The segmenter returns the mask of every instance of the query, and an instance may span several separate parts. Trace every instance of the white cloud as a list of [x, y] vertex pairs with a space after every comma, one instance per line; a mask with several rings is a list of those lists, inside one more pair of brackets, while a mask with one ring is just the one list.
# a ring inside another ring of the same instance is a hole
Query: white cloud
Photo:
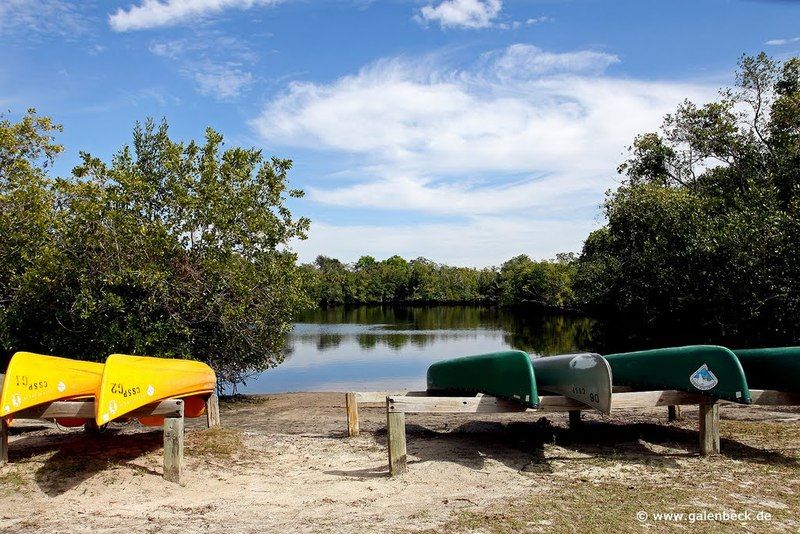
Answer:
[[109, 16], [109, 23], [114, 30], [122, 32], [136, 30], [141, 30], [175, 25], [218, 14], [227, 9], [248, 9], [254, 6], [270, 6], [278, 3], [282, 0], [142, 0], [140, 4], [131, 6], [127, 9], [120, 8], [114, 13]]
[[541, 17], [529, 18], [525, 21], [526, 26], [527, 25], [533, 25], [540, 24], [548, 22], [552, 22], [554, 20], [552, 17], [546, 16], [539, 16]]
[[155, 55], [166, 58], [177, 64], [181, 75], [194, 81], [199, 93], [220, 100], [231, 100], [236, 98], [253, 83], [253, 75], [247, 68], [257, 61], [257, 56], [245, 44], [234, 38], [220, 34], [203, 34], [192, 40], [181, 39], [168, 41], [159, 41], [151, 43], [150, 50]]
[[558, 73], [600, 73], [604, 71], [611, 65], [619, 62], [619, 58], [611, 54], [589, 50], [561, 53], [546, 52], [532, 45], [520, 44], [513, 44], [499, 54], [488, 54], [494, 61], [494, 67], [499, 75], [518, 77], [521, 73], [525, 76], [529, 76]]
[[442, 28], [456, 28], [473, 29], [484, 28], [492, 26], [494, 20], [499, 14], [502, 8], [502, 0], [444, 0], [437, 5], [430, 4], [422, 7], [416, 18], [420, 23], [439, 23]]
[[[701, 102], [716, 98], [716, 88], [692, 83], [632, 79], [612, 76], [605, 69], [619, 61], [615, 55], [590, 50], [561, 53], [546, 52], [529, 45], [516, 45], [482, 56], [468, 69], [452, 69], [432, 58], [384, 59], [330, 83], [293, 83], [283, 95], [271, 101], [251, 124], [269, 146], [302, 147], [342, 157], [355, 180], [318, 183], [308, 188], [312, 202], [349, 209], [392, 210], [437, 216], [448, 222], [443, 226], [334, 227], [314, 224], [310, 241], [297, 246], [300, 251], [318, 250], [351, 259], [357, 250], [377, 255], [390, 249], [455, 262], [458, 257], [473, 264], [492, 263], [527, 250], [538, 257], [550, 256], [559, 250], [577, 250], [596, 216], [605, 191], [616, 186], [615, 169], [636, 134], [655, 130], [667, 114], [686, 97]], [[451, 239], [451, 246], [438, 242]]]
[[243, 89], [252, 84], [252, 74], [235, 66], [229, 65], [224, 65], [209, 64], [202, 70], [194, 73], [194, 79], [197, 83], [199, 92], [202, 94], [223, 100], [231, 99], [239, 96]]
[[800, 42], [800, 37], [791, 38], [775, 39], [769, 40], [764, 43], [765, 45], [778, 46]]
[[53, 37], [70, 40], [88, 33], [90, 26], [88, 19], [80, 4], [64, 0], [1, 0], [0, 5], [0, 36], [14, 35], [25, 38], [26, 40]]

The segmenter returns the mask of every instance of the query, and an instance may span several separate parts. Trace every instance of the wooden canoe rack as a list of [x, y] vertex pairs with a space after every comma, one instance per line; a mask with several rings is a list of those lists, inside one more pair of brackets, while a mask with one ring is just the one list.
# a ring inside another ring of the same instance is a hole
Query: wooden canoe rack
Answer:
[[[346, 394], [346, 406], [348, 433], [350, 437], [359, 435], [359, 404], [386, 404], [389, 471], [391, 476], [405, 472], [407, 468], [405, 413], [461, 413], [568, 412], [571, 428], [579, 424], [581, 411], [590, 410], [587, 406], [575, 400], [562, 396], [540, 396], [540, 406], [535, 409], [527, 408], [521, 404], [485, 395], [470, 397], [454, 397], [430, 396], [425, 392], [351, 392]], [[633, 392], [616, 387], [612, 397], [612, 410], [639, 409], [668, 406], [671, 419], [680, 417], [680, 405], [699, 405], [699, 428], [700, 454], [705, 456], [720, 453], [719, 405], [731, 403], [714, 400], [702, 395], [673, 390]], [[770, 390], [750, 390], [753, 405], [794, 406], [800, 405], [800, 395]]]
[[[163, 469], [164, 480], [181, 484], [183, 476], [184, 456], [184, 401], [179, 399], [167, 399], [140, 408], [125, 415], [132, 417], [143, 417], [158, 416], [164, 418], [163, 432], [164, 436]], [[60, 401], [39, 405], [13, 414], [14, 420], [27, 419], [39, 419], [52, 420], [58, 418], [79, 418], [94, 421], [95, 413], [94, 400]], [[218, 398], [216, 394], [212, 394], [206, 401], [206, 420], [208, 428], [220, 426]], [[0, 418], [0, 466], [9, 463], [8, 423], [5, 418]], [[0, 374], [0, 386], [1, 388], [4, 375]]]

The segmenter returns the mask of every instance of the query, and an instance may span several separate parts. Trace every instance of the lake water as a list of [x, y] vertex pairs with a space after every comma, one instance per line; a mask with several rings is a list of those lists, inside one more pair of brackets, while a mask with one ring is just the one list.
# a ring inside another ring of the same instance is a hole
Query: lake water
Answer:
[[300, 319], [287, 341], [285, 361], [276, 368], [268, 370], [237, 389], [242, 393], [270, 393], [300, 391], [332, 391], [425, 389], [425, 371], [431, 363], [442, 359], [514, 348], [541, 355], [547, 355], [590, 350], [593, 321], [585, 317], [526, 310], [500, 310], [496, 308], [460, 306], [412, 307], [364, 306], [313, 311]]

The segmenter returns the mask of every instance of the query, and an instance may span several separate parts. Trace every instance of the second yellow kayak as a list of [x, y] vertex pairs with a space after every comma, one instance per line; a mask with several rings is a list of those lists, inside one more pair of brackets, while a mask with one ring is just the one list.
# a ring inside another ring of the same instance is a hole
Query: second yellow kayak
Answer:
[[114, 354], [108, 357], [103, 372], [101, 383], [96, 395], [95, 407], [97, 424], [102, 425], [125, 415], [138, 408], [158, 401], [172, 398], [205, 397], [213, 393], [216, 387], [216, 375], [209, 366], [201, 362], [190, 360], [170, 359]]

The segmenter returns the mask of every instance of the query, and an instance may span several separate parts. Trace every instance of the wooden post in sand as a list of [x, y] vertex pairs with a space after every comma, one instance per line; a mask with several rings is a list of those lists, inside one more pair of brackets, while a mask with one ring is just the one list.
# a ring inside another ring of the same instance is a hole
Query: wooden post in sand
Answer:
[[568, 412], [569, 418], [569, 428], [574, 430], [580, 427], [582, 423], [581, 416], [581, 410], [571, 410]]
[[219, 406], [218, 395], [214, 392], [206, 401], [207, 428], [211, 428], [216, 427], [221, 425], [220, 421]]
[[716, 454], [720, 453], [719, 405], [719, 404], [713, 401], [712, 403], [699, 405], [699, 423], [700, 445], [700, 454], [704, 456]]
[[683, 419], [681, 412], [681, 406], [677, 405], [669, 405], [668, 408], [668, 422], [682, 421]]
[[387, 436], [389, 459], [389, 475], [393, 476], [404, 473], [407, 469], [406, 433], [404, 412], [394, 412], [390, 397], [387, 397]]
[[[5, 418], [0, 417], [0, 467], [8, 463], [8, 424]], [[0, 393], [2, 393], [2, 387], [5, 375], [0, 373]]]
[[348, 437], [354, 437], [358, 436], [360, 432], [359, 423], [358, 403], [355, 392], [350, 392], [345, 395], [346, 407], [346, 411], [348, 430]]
[[5, 418], [0, 418], [0, 467], [8, 463], [9, 456], [8, 455], [8, 424]]
[[182, 401], [179, 401], [179, 415], [176, 417], [165, 417], [163, 431], [164, 446], [163, 475], [165, 480], [179, 484], [182, 482], [183, 470], [184, 434], [184, 405]]

